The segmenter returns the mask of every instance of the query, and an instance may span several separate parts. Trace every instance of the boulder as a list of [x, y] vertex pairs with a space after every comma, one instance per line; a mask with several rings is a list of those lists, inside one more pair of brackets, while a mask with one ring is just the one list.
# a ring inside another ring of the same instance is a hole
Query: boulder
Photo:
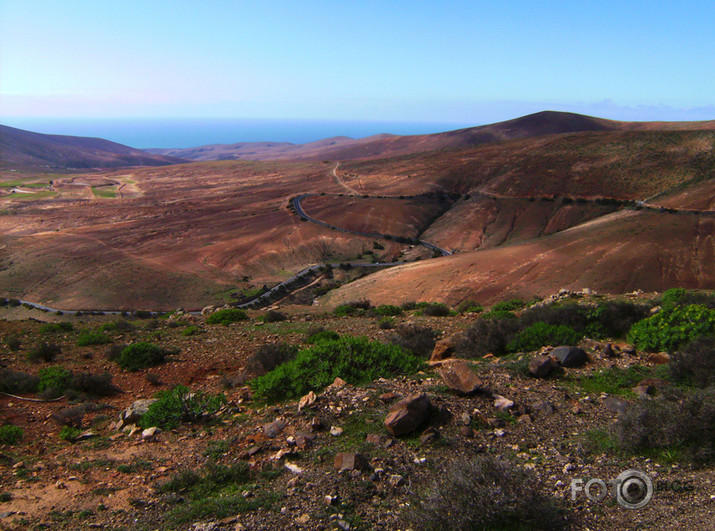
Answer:
[[137, 400], [133, 403], [124, 411], [119, 416], [119, 422], [117, 426], [120, 430], [129, 425], [136, 424], [144, 414], [146, 414], [150, 406], [158, 400], [154, 399], [140, 399], [142, 400]]
[[558, 361], [561, 366], [566, 367], [579, 367], [588, 362], [588, 356], [584, 350], [578, 347], [572, 346], [559, 346], [551, 351], [551, 357]]
[[479, 390], [483, 383], [477, 375], [465, 362], [459, 361], [442, 367], [439, 372], [445, 384], [451, 389], [463, 394], [472, 394]]
[[151, 441], [155, 439], [158, 434], [162, 431], [160, 428], [154, 426], [143, 430], [141, 436], [142, 440], [146, 440]]
[[539, 378], [546, 378], [554, 369], [559, 367], [557, 362], [548, 356], [535, 356], [529, 363], [528, 369], [530, 374], [534, 377]]
[[456, 343], [454, 337], [449, 337], [437, 341], [434, 348], [431, 356], [430, 361], [438, 361], [446, 359], [451, 357], [455, 350], [455, 345]]
[[398, 436], [412, 432], [428, 419], [430, 410], [431, 404], [428, 398], [424, 393], [418, 392], [410, 395], [393, 406], [385, 419], [384, 423], [388, 431], [394, 436]]
[[273, 438], [277, 436], [282, 432], [286, 425], [285, 421], [278, 419], [273, 422], [265, 424], [263, 427], [263, 431], [266, 437]]

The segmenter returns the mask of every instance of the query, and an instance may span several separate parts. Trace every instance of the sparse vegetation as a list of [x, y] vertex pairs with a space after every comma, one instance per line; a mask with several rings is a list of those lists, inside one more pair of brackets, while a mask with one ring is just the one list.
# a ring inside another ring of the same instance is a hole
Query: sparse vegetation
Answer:
[[183, 423], [194, 423], [207, 420], [217, 413], [226, 402], [226, 397], [222, 394], [213, 395], [191, 390], [184, 386], [179, 385], [170, 390], [159, 392], [157, 396], [158, 401], [151, 405], [148, 411], [139, 421], [139, 426], [144, 428], [155, 426], [165, 429], [172, 429]]
[[135, 371], [161, 364], [171, 352], [152, 343], [146, 342], [139, 342], [127, 346], [123, 349], [117, 359], [117, 363], [124, 369], [130, 371]]
[[42, 361], [49, 362], [54, 361], [57, 355], [61, 353], [61, 347], [54, 343], [50, 342], [50, 343], [41, 341], [26, 355], [30, 361]]
[[13, 445], [20, 441], [23, 438], [24, 432], [19, 426], [8, 424], [0, 426], [0, 445]]
[[207, 317], [205, 322], [208, 324], [220, 324], [226, 326], [232, 323], [248, 319], [248, 316], [245, 311], [238, 309], [223, 309], [215, 311]]
[[262, 322], [270, 323], [284, 321], [288, 319], [287, 315], [279, 311], [275, 310], [268, 310], [264, 315], [259, 318]]
[[422, 366], [422, 362], [412, 354], [395, 345], [387, 345], [379, 342], [348, 336], [344, 336], [332, 341], [321, 341], [314, 346], [300, 351], [295, 359], [279, 366], [271, 372], [252, 381], [251, 384], [258, 397], [270, 402], [299, 397], [310, 391], [319, 391], [339, 377], [347, 382], [356, 384], [391, 375], [414, 373]]
[[105, 334], [99, 331], [87, 330], [83, 330], [79, 335], [77, 339], [77, 346], [81, 346], [102, 345], [106, 344], [111, 343], [111, 338]]
[[252, 373], [260, 375], [271, 371], [281, 364], [293, 359], [298, 354], [298, 347], [284, 343], [268, 343], [260, 346], [258, 350], [247, 359], [246, 368]]
[[671, 378], [677, 383], [704, 388], [710, 386], [715, 386], [715, 338], [711, 337], [702, 337], [691, 342], [679, 351], [673, 354], [670, 366], [670, 370]]
[[435, 346], [437, 333], [432, 328], [416, 325], [405, 325], [397, 328], [394, 334], [389, 338], [389, 342], [411, 352], [416, 356], [424, 359], [429, 358]]
[[449, 463], [437, 481], [427, 488], [423, 495], [406, 514], [409, 521], [418, 528], [439, 530], [446, 529], [468, 530], [473, 529], [561, 529], [567, 526], [558, 500], [543, 493], [535, 474], [526, 471], [509, 462], [489, 456], [481, 456], [471, 460], [457, 459]]

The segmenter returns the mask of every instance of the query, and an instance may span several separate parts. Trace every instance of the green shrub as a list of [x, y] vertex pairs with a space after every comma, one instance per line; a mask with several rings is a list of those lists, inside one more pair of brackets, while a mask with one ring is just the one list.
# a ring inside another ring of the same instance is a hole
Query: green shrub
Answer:
[[195, 325], [189, 325], [183, 330], [182, 331], [182, 335], [188, 337], [188, 336], [192, 336], [198, 334], [202, 332], [201, 328]]
[[589, 309], [586, 314], [588, 322], [586, 329], [582, 331], [575, 327], [579, 331], [585, 333], [590, 337], [594, 338], [617, 337], [623, 337], [631, 328], [636, 323], [649, 316], [651, 307], [648, 305], [638, 304], [628, 301], [606, 301], [599, 304], [594, 308]]
[[113, 321], [103, 324], [100, 328], [101, 330], [106, 332], [121, 331], [129, 331], [134, 329], [134, 325], [123, 319], [118, 319], [120, 320]]
[[125, 370], [134, 371], [158, 365], [164, 362], [169, 351], [149, 342], [139, 342], [127, 346], [121, 352], [116, 362]]
[[371, 308], [370, 302], [365, 300], [359, 301], [352, 301], [345, 304], [340, 305], [335, 308], [333, 312], [336, 316], [352, 316], [363, 315]]
[[336, 332], [331, 330], [327, 330], [322, 327], [318, 327], [315, 329], [308, 331], [307, 336], [306, 342], [309, 344], [314, 344], [320, 341], [326, 340], [331, 341], [339, 339], [340, 335]]
[[380, 329], [384, 330], [393, 329], [395, 326], [395, 322], [393, 318], [388, 316], [383, 316], [379, 321], [378, 325]]
[[685, 306], [695, 304], [701, 305], [711, 309], [715, 309], [715, 293], [711, 293], [699, 291], [689, 291], [682, 288], [674, 288], [666, 291], [663, 295], [661, 301], [661, 307], [667, 310], [672, 309], [677, 306]]
[[165, 429], [172, 429], [183, 423], [193, 423], [206, 419], [215, 414], [227, 402], [224, 394], [212, 395], [197, 391], [195, 392], [184, 386], [179, 385], [170, 390], [160, 392], [156, 395], [158, 400], [151, 405], [146, 414], [142, 416], [138, 423], [139, 427], [146, 428], [155, 426]]
[[502, 301], [493, 305], [491, 308], [491, 311], [512, 311], [520, 309], [525, 306], [525, 302], [519, 299], [513, 299], [506, 301]]
[[371, 310], [373, 314], [379, 316], [397, 316], [402, 314], [403, 310], [399, 306], [391, 305], [381, 305]]
[[310, 391], [319, 391], [339, 377], [349, 383], [357, 384], [383, 377], [414, 373], [422, 367], [422, 363], [418, 358], [395, 345], [388, 345], [361, 337], [344, 336], [337, 340], [320, 342], [314, 346], [300, 351], [295, 359], [279, 366], [268, 374], [255, 379], [251, 383], [258, 397], [268, 401], [273, 401], [300, 397]]
[[30, 361], [43, 361], [48, 362], [53, 361], [58, 354], [61, 353], [61, 348], [55, 343], [40, 342], [26, 355]]
[[97, 375], [86, 372], [76, 374], [72, 374], [68, 386], [71, 391], [99, 397], [110, 396], [116, 394], [120, 391], [112, 382], [112, 375], [108, 372]]
[[70, 371], [60, 366], [55, 366], [42, 369], [38, 372], [39, 378], [39, 382], [37, 386], [37, 391], [41, 393], [45, 396], [52, 397], [60, 396], [68, 387], [72, 376]]
[[457, 311], [460, 313], [479, 313], [483, 311], [483, 307], [474, 301], [472, 300], [465, 300], [457, 306]]
[[45, 334], [55, 333], [62, 332], [68, 332], [73, 330], [73, 325], [68, 322], [60, 322], [58, 323], [47, 323], [40, 327], [40, 333]]
[[99, 331], [85, 330], [80, 333], [77, 340], [77, 345], [80, 346], [102, 345], [106, 344], [111, 343], [111, 338], [105, 334]]
[[71, 426], [64, 426], [59, 433], [59, 438], [68, 442], [74, 442], [78, 439], [82, 432], [83, 431], [79, 428]]
[[677, 306], [669, 310], [663, 310], [653, 316], [636, 323], [628, 333], [628, 340], [638, 348], [647, 351], [675, 351], [689, 342], [704, 336], [711, 336], [715, 334], [715, 311], [700, 305], [690, 305], [685, 307]]
[[240, 309], [230, 309], [225, 309], [217, 310], [207, 317], [205, 322], [208, 324], [221, 324], [226, 326], [232, 323], [248, 319], [246, 312]]
[[515, 339], [507, 345], [506, 350], [510, 352], [527, 352], [537, 350], [544, 346], [573, 345], [578, 343], [582, 336], [576, 332], [573, 328], [565, 325], [552, 325], [542, 322], [538, 322], [519, 332]]
[[446, 468], [426, 490], [421, 498], [412, 503], [406, 512], [406, 516], [415, 529], [442, 530], [448, 529], [463, 530], [504, 529], [564, 529], [568, 526], [558, 499], [542, 493], [542, 488], [535, 473], [521, 468], [509, 462], [486, 455], [469, 460], [461, 459], [448, 462]]
[[14, 445], [18, 442], [23, 438], [24, 432], [19, 426], [9, 425], [11, 424], [7, 424], [0, 427], [0, 444]]

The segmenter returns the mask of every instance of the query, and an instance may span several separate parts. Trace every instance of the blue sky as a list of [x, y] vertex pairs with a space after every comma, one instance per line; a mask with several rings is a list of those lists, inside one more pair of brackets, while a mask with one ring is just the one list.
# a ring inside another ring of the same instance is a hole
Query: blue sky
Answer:
[[329, 1], [121, 0], [0, 0], [0, 122], [28, 117], [119, 118], [222, 117], [226, 118], [372, 120], [485, 124], [545, 109], [567, 110], [617, 119], [636, 120], [715, 119], [715, 1], [664, 1], [448, 1], [333, 0]]

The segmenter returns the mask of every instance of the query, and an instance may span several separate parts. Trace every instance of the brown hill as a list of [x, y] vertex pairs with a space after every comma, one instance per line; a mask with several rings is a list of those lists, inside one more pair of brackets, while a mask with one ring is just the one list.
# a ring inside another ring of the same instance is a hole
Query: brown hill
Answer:
[[0, 125], [0, 161], [3, 168], [30, 168], [34, 167], [53, 170], [103, 168], [138, 166], [156, 166], [180, 163], [185, 161], [174, 157], [152, 154], [103, 139], [84, 137], [42, 134]]
[[557, 134], [589, 131], [715, 129], [715, 121], [703, 122], [621, 122], [564, 112], [544, 111], [530, 115], [498, 123], [434, 134], [401, 136], [384, 134], [358, 139], [338, 137], [300, 145], [285, 143], [247, 143], [201, 146], [197, 148], [181, 149], [154, 149], [146, 150], [152, 153], [178, 157], [191, 160], [218, 160], [235, 159], [258, 160], [277, 160], [296, 159], [336, 161], [394, 156], [452, 148], [477, 145], [499, 141]]

